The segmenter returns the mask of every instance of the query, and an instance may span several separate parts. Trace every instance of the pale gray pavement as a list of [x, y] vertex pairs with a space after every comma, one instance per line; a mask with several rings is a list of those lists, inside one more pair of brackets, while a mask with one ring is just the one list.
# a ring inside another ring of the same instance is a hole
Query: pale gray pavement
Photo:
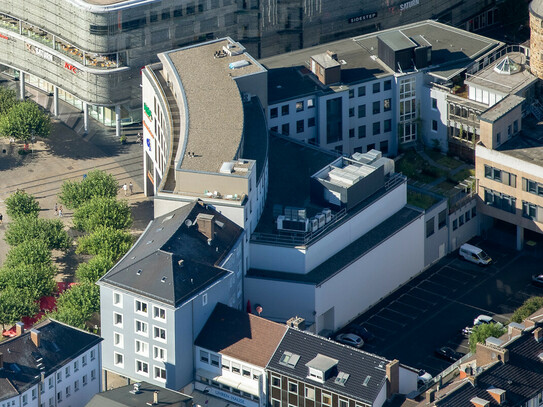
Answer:
[[[122, 145], [115, 135], [113, 128], [106, 127], [90, 119], [88, 136], [83, 134], [83, 120], [81, 111], [59, 100], [60, 112], [59, 120], [55, 118], [51, 136], [47, 139], [37, 141], [34, 145], [34, 153], [21, 157], [17, 153], [22, 144], [10, 145], [6, 139], [0, 138], [0, 211], [4, 216], [4, 221], [0, 228], [0, 266], [9, 248], [4, 239], [5, 230], [11, 221], [5, 211], [4, 200], [19, 188], [37, 197], [42, 209], [39, 217], [50, 218], [55, 217], [54, 208], [61, 185], [65, 180], [81, 180], [84, 174], [93, 169], [100, 169], [114, 175], [120, 184], [132, 182], [134, 186], [134, 195], [125, 197], [122, 188], [119, 192], [119, 198], [127, 200], [132, 208], [134, 223], [132, 231], [135, 235], [141, 233], [153, 216], [152, 201], [143, 195], [143, 177], [142, 148], [136, 142], [137, 133], [142, 128], [135, 126], [123, 129], [123, 134], [127, 135], [128, 140], [127, 144]], [[27, 86], [27, 96], [48, 109], [52, 103], [52, 97]], [[64, 278], [68, 279], [74, 270], [69, 270], [77, 265], [77, 260], [72, 252], [60, 259], [60, 269], [65, 272]], [[71, 224], [72, 211], [64, 208], [62, 219], [69, 228]], [[0, 86], [16, 87], [19, 82], [5, 81]]]

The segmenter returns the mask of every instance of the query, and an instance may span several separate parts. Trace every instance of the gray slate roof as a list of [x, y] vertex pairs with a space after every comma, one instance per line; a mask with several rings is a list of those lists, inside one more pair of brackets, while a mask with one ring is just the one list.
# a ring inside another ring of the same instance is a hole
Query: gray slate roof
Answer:
[[40, 332], [40, 346], [36, 347], [30, 337], [30, 331], [25, 332], [21, 336], [8, 339], [0, 343], [0, 351], [3, 355], [3, 369], [0, 369], [0, 401], [16, 396], [26, 391], [40, 381], [42, 372], [47, 376], [102, 341], [101, 337], [53, 320], [47, 320], [33, 327]]
[[[210, 207], [194, 202], [152, 220], [144, 233], [127, 254], [104, 276], [100, 279], [99, 284], [107, 283], [163, 302], [174, 306], [178, 306], [228, 273], [229, 272], [219, 266], [238, 240], [242, 232], [241, 228]], [[206, 237], [198, 231], [196, 220], [198, 214], [215, 215], [215, 237], [210, 245]]]
[[[347, 346], [343, 345], [313, 334], [289, 328], [267, 366], [272, 372], [277, 372], [354, 399], [373, 404], [382, 388], [386, 385], [386, 371], [387, 359]], [[305, 365], [319, 354], [338, 360], [337, 371], [323, 383], [308, 379], [308, 367]], [[301, 356], [294, 368], [283, 365], [279, 363], [282, 356], [285, 351]], [[334, 382], [339, 372], [350, 374], [343, 386]], [[363, 384], [369, 375], [370, 378], [365, 386]]]
[[[86, 407], [147, 407], [151, 405], [159, 407], [161, 406], [176, 407], [190, 407], [192, 404], [192, 398], [182, 393], [150, 384], [146, 382], [140, 382], [139, 392], [135, 394], [133, 385], [129, 385], [118, 388], [97, 394], [86, 404]], [[153, 404], [154, 391], [158, 391], [158, 404]]]

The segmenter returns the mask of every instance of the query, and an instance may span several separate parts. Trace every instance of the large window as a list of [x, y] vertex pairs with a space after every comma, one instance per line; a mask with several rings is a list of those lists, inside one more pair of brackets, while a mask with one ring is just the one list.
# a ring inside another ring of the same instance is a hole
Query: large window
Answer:
[[155, 326], [153, 332], [153, 338], [157, 340], [166, 342], [166, 330], [162, 328]]
[[380, 101], [374, 101], [372, 105], [372, 113], [375, 115], [380, 113]]
[[485, 177], [512, 187], [516, 188], [516, 175], [491, 166], [485, 165], [484, 168], [485, 173]]
[[516, 213], [516, 198], [490, 189], [484, 188], [484, 199], [486, 204], [513, 214]]
[[165, 381], [166, 381], [166, 370], [162, 368], [155, 366], [154, 369], [154, 377], [156, 380]]
[[166, 310], [162, 308], [155, 306], [153, 306], [153, 318], [159, 320], [165, 321], [166, 319]]
[[358, 118], [362, 118], [366, 117], [366, 105], [364, 104], [358, 106]]
[[148, 324], [142, 321], [136, 320], [135, 323], [135, 332], [138, 334], [146, 336], [148, 335]]
[[415, 121], [417, 116], [416, 95], [415, 88], [416, 82], [415, 78], [408, 78], [400, 81], [399, 116], [400, 123], [399, 130], [400, 143], [404, 143], [412, 141], [416, 139], [417, 126]]
[[531, 193], [536, 195], [543, 196], [543, 184], [537, 182], [529, 179], [523, 178], [522, 181], [522, 186], [523, 190]]
[[147, 356], [148, 356], [148, 344], [145, 342], [139, 340], [135, 340], [135, 353], [140, 355]]
[[166, 349], [156, 346], [154, 346], [153, 349], [153, 358], [156, 360], [165, 361], [166, 359]]
[[541, 222], [543, 222], [543, 208], [535, 204], [525, 201], [523, 201], [522, 204], [523, 216], [534, 221]]
[[135, 300], [135, 311], [138, 313], [147, 315], [147, 303], [137, 300]]
[[141, 375], [148, 376], [149, 374], [149, 367], [148, 363], [138, 360], [136, 360], [136, 373], [140, 374]]
[[441, 229], [446, 226], [446, 216], [447, 211], [445, 209], [438, 214], [438, 229]]

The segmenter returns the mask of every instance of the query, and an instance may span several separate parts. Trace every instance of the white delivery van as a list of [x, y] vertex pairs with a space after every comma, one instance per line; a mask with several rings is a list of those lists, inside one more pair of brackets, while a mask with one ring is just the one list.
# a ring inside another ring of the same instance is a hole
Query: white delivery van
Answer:
[[475, 246], [468, 244], [462, 244], [459, 250], [459, 255], [468, 261], [481, 265], [488, 265], [492, 260], [483, 250]]

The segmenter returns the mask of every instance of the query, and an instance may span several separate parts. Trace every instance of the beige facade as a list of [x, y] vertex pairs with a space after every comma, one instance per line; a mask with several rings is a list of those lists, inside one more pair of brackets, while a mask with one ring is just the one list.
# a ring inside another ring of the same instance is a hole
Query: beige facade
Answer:
[[499, 110], [505, 104], [509, 104], [510, 96], [502, 102], [484, 113], [480, 117], [480, 140], [484, 146], [493, 149], [497, 148], [504, 143], [521, 130], [522, 110], [522, 106], [523, 98], [518, 98], [510, 104], [510, 110], [504, 114], [494, 118], [495, 114], [494, 110]]
[[530, 52], [531, 50], [530, 64], [531, 72], [539, 78], [543, 78], [543, 19], [534, 13], [532, 9], [530, 9]]

